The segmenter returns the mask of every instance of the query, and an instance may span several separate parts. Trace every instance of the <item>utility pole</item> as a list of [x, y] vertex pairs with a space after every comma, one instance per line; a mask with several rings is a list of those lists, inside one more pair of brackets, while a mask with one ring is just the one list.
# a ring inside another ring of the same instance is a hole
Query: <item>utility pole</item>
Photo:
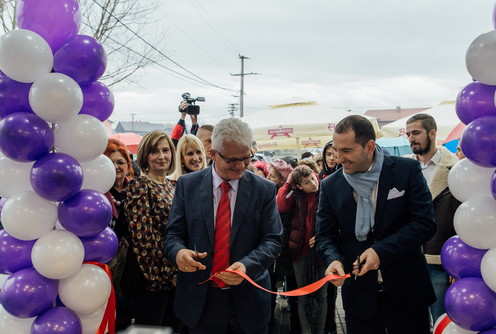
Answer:
[[244, 73], [244, 60], [246, 59], [250, 59], [250, 58], [240, 55], [239, 54], [239, 58], [241, 59], [241, 73], [237, 74], [230, 74], [233, 76], [239, 76], [241, 77], [240, 94], [240, 104], [239, 102], [240, 108], [240, 118], [244, 117], [243, 116], [244, 96], [244, 76], [249, 75], [259, 75], [259, 73], [254, 73], [252, 72], [248, 73]]
[[131, 113], [132, 120], [131, 124], [132, 122], [131, 126], [132, 124], [132, 129], [131, 129], [133, 133], [134, 131], [134, 115], [135, 117], [136, 113]]
[[228, 111], [232, 118], [233, 116], [234, 118], [235, 114], [236, 110], [237, 112], [237, 105], [239, 104], [235, 103], [232, 103], [228, 104]]

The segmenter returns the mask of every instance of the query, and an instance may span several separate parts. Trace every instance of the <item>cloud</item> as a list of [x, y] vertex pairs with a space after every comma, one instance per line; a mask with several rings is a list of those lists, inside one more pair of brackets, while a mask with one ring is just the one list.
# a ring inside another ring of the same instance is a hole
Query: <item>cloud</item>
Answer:
[[[230, 76], [240, 72], [239, 54], [249, 57], [245, 62], [245, 73], [255, 72], [261, 75], [245, 75], [245, 114], [266, 109], [268, 105], [296, 96], [334, 107], [356, 110], [418, 106], [432, 106], [446, 100], [455, 99], [458, 91], [471, 81], [464, 64], [465, 52], [472, 41], [479, 35], [491, 30], [492, 4], [484, 0], [459, 1], [437, 0], [418, 0], [409, 2], [389, 0], [330, 1], [326, 0], [301, 1], [291, 0], [253, 0], [248, 2], [239, 0], [191, 1], [169, 0], [164, 3], [161, 12], [156, 12], [161, 24], [168, 27], [167, 44], [169, 48], [168, 53], [178, 62], [199, 76], [230, 90], [213, 88], [183, 80], [156, 66], [149, 67], [141, 78], [140, 87], [131, 86], [115, 90], [117, 104], [113, 119], [130, 120], [130, 113], [137, 113], [140, 120], [177, 122], [178, 117], [177, 107], [183, 92], [187, 91], [196, 96], [206, 96], [206, 102], [201, 104], [200, 120], [205, 123], [213, 123], [228, 115], [228, 104], [239, 102], [235, 95], [240, 86], [239, 77]], [[172, 65], [164, 60], [164, 65]]]

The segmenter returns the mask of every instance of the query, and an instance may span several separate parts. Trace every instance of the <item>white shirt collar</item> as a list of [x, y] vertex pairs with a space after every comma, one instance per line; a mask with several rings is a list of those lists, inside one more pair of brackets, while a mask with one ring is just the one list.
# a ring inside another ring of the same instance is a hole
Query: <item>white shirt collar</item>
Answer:
[[[221, 183], [225, 181], [225, 180], [220, 177], [217, 173], [215, 169], [215, 162], [212, 166], [213, 186], [214, 191], [215, 191], [220, 187]], [[231, 180], [229, 181], [228, 181], [231, 187], [231, 191], [232, 190], [235, 192], [237, 192], [239, 184], [239, 180]]]

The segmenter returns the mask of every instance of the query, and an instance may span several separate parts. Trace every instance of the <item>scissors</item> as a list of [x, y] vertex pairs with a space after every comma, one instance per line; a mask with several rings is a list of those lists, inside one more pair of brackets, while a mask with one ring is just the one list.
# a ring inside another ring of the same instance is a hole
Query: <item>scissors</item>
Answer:
[[196, 245], [194, 245], [195, 258], [198, 259], [198, 253]]
[[364, 261], [362, 264], [360, 261], [360, 255], [358, 255], [357, 258], [357, 271], [354, 275], [354, 280], [357, 280], [358, 274], [361, 270], [362, 265], [363, 267]]

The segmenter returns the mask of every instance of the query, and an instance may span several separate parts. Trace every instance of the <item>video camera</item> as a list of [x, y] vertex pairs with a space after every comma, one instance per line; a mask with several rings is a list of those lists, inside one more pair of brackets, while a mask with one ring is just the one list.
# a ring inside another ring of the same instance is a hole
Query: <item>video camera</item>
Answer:
[[[204, 97], [200, 97], [192, 98], [191, 97], [190, 93], [183, 93], [182, 96], [184, 102], [185, 100], [188, 104], [186, 109], [186, 113], [190, 115], [198, 115], [200, 112], [200, 106], [195, 104], [196, 101], [202, 102], [206, 102]], [[180, 109], [179, 107], [179, 112], [184, 112]]]

